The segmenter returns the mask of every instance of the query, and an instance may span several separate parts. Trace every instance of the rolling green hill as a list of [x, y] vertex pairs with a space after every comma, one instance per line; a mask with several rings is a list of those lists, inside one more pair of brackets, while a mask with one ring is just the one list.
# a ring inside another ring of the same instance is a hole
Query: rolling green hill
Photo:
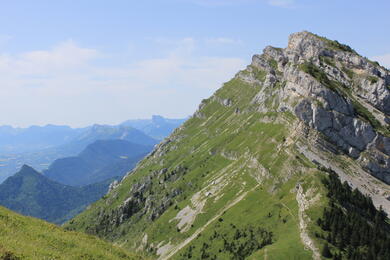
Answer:
[[14, 260], [21, 259], [29, 259], [33, 260], [40, 259], [111, 259], [135, 259], [133, 260], [144, 259], [139, 255], [135, 255], [92, 236], [80, 233], [66, 231], [56, 226], [34, 218], [22, 216], [0, 206], [0, 259]]
[[[390, 213], [389, 189], [390, 143], [388, 121], [390, 110], [390, 72], [378, 64], [361, 57], [349, 46], [306, 32], [291, 34], [287, 48], [266, 47], [263, 54], [254, 56], [250, 65], [207, 99], [203, 100], [194, 115], [166, 139], [107, 195], [66, 224], [66, 228], [96, 235], [119, 244], [126, 249], [144, 251], [155, 259], [321, 259], [331, 257], [338, 259], [386, 259], [389, 255], [389, 230], [385, 212]], [[377, 211], [374, 206], [382, 206], [384, 211]], [[347, 235], [354, 229], [354, 239]]]

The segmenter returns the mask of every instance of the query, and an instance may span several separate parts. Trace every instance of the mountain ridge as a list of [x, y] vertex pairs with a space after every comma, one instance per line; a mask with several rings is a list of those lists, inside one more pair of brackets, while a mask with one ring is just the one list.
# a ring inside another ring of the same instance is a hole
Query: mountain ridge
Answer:
[[[340, 192], [332, 189], [340, 185], [327, 185], [330, 174], [337, 173], [346, 186], [359, 189], [350, 194], [368, 194], [375, 205], [390, 213], [390, 201], [386, 199], [390, 193], [389, 185], [377, 179], [388, 180], [388, 141], [386, 120], [390, 103], [388, 85], [390, 78], [387, 70], [360, 56], [348, 46], [307, 32], [301, 32], [290, 35], [287, 49], [265, 47], [263, 55], [254, 55], [251, 64], [219, 89], [209, 98], [203, 100], [194, 115], [162, 142], [101, 200], [66, 224], [67, 229], [87, 232], [121, 244], [124, 248], [146, 250], [152, 258], [165, 259], [199, 258], [224, 259], [290, 259], [321, 259], [321, 248], [325, 248], [336, 256], [362, 254], [365, 242], [348, 251], [333, 239], [327, 226], [319, 225], [319, 219], [328, 219], [326, 208], [341, 208], [363, 222], [369, 221], [368, 216], [360, 213], [358, 205], [350, 208], [338, 197], [334, 201], [327, 194]], [[369, 247], [374, 251], [383, 243], [378, 237]], [[335, 209], [332, 213], [341, 218], [347, 217]], [[383, 245], [389, 242], [389, 234], [385, 233]], [[380, 220], [377, 225], [386, 226], [386, 222]], [[373, 208], [369, 201], [364, 207]], [[381, 257], [388, 254], [383, 250]]]

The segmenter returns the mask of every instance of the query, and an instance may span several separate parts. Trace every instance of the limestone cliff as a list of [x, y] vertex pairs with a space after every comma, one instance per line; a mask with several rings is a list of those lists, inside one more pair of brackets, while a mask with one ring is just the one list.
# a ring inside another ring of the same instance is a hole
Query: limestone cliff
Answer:
[[319, 131], [325, 136], [327, 140], [338, 148], [336, 152], [341, 151], [358, 160], [362, 166], [376, 177], [390, 184], [390, 128], [388, 123], [390, 114], [390, 72], [379, 65], [359, 55], [349, 47], [323, 38], [308, 32], [300, 32], [291, 35], [286, 49], [266, 47], [262, 55], [255, 55], [250, 66], [245, 70], [239, 73], [238, 77], [252, 84], [259, 82], [258, 71], [263, 71], [264, 77], [264, 86], [251, 102], [258, 104], [259, 111], [291, 111], [310, 127]]

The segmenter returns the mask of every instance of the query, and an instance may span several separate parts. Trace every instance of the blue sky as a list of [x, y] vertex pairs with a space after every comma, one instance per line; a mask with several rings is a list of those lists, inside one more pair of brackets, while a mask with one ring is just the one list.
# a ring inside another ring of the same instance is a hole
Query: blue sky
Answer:
[[95, 123], [115, 124], [130, 118], [145, 118], [157, 113], [169, 117], [184, 117], [192, 114], [202, 98], [207, 97], [249, 63], [252, 55], [261, 52], [266, 45], [285, 47], [290, 33], [306, 30], [346, 43], [363, 55], [376, 60], [390, 68], [390, 20], [388, 16], [390, 1], [280, 0], [149, 0], [137, 1], [67, 0], [45, 1], [14, 0], [0, 2], [0, 110], [2, 114], [0, 124], [19, 126], [54, 124], [66, 124], [74, 126], [83, 126]]

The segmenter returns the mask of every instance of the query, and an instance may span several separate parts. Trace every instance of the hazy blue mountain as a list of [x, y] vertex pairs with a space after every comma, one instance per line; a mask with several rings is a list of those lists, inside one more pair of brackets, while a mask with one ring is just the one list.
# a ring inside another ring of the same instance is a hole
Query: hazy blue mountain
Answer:
[[40, 171], [48, 168], [48, 167], [53, 161], [57, 159], [71, 156], [75, 156], [81, 152], [85, 147], [97, 140], [112, 140], [117, 139], [129, 141], [138, 144], [150, 146], [155, 145], [158, 141], [145, 134], [141, 131], [129, 126], [119, 126], [97, 125], [90, 126], [92, 127], [85, 128], [69, 141], [66, 143], [56, 146], [31, 152], [16, 154], [0, 155], [0, 183], [8, 177], [15, 173], [23, 164], [27, 164]]
[[154, 138], [161, 140], [170, 134], [173, 130], [181, 125], [186, 119], [170, 119], [157, 115], [153, 115], [151, 119], [145, 119], [127, 120], [120, 125], [126, 126], [130, 126], [135, 128]]
[[149, 145], [142, 145], [123, 140], [115, 139], [117, 140], [99, 140], [89, 145], [77, 156], [68, 157], [55, 160], [48, 169], [43, 172], [45, 176], [53, 180], [66, 185], [79, 186], [95, 183], [101, 181], [117, 176], [121, 176], [133, 168], [139, 160], [152, 150], [153, 146]]
[[94, 125], [71, 141], [71, 142], [65, 146], [69, 149], [78, 150], [78, 152], [83, 149], [89, 144], [93, 143], [94, 141], [99, 140], [119, 139], [129, 141], [137, 144], [146, 145], [156, 145], [157, 141], [142, 131], [130, 126], [118, 125], [120, 126], [98, 125]]
[[113, 179], [103, 181], [95, 184], [82, 187], [77, 187], [67, 186], [56, 182], [48, 178], [25, 164], [19, 172], [9, 178], [0, 185], [0, 205], [4, 206], [21, 214], [40, 218], [58, 224], [62, 223], [71, 218], [83, 210], [88, 205], [100, 198], [107, 192], [110, 183]]
[[10, 126], [0, 126], [0, 154], [15, 154], [37, 150], [57, 146], [68, 142], [85, 130], [81, 128], [74, 129], [68, 126], [47, 125], [45, 126], [33, 126], [26, 128], [14, 128]]

